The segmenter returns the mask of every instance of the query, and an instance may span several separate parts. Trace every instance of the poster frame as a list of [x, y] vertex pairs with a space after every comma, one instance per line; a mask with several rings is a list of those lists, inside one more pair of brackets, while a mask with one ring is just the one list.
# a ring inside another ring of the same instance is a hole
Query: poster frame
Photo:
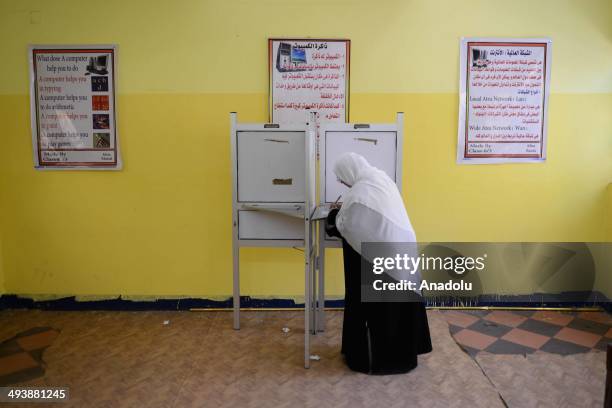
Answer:
[[[526, 38], [504, 37], [461, 37], [459, 44], [459, 96], [456, 164], [493, 164], [516, 163], [545, 163], [547, 158], [548, 132], [548, 113], [550, 86], [552, 53], [552, 39], [548, 37], [532, 37]], [[541, 143], [540, 148], [541, 154], [537, 157], [465, 157], [466, 141], [467, 137], [466, 130], [469, 124], [468, 109], [468, 90], [467, 83], [468, 77], [467, 73], [468, 65], [468, 47], [469, 43], [481, 43], [526, 44], [543, 44], [545, 50], [544, 61], [545, 67], [544, 71], [542, 111]]]
[[346, 67], [345, 90], [345, 108], [344, 123], [349, 123], [350, 113], [350, 68], [351, 46], [351, 40], [346, 38], [318, 38], [296, 37], [269, 37], [268, 42], [268, 119], [270, 123], [275, 123], [273, 104], [274, 106], [274, 95], [273, 72], [274, 67], [273, 44], [276, 41], [301, 42], [307, 41], [316, 42], [344, 42], [346, 45], [346, 59], [345, 63]]
[[[34, 167], [37, 170], [45, 171], [49, 170], [56, 171], [68, 170], [119, 171], [123, 169], [123, 164], [119, 140], [118, 124], [117, 93], [118, 73], [117, 75], [118, 57], [118, 52], [119, 48], [117, 44], [28, 44], [28, 53], [29, 86], [30, 108], [30, 120]], [[34, 50], [41, 50], [108, 50], [112, 50], [112, 64], [113, 80], [112, 89], [115, 149], [115, 162], [107, 164], [101, 163], [77, 163], [73, 162], [66, 164], [41, 164], [39, 156], [40, 146], [38, 142], [40, 131], [38, 121], [38, 115], [37, 80], [35, 72]]]

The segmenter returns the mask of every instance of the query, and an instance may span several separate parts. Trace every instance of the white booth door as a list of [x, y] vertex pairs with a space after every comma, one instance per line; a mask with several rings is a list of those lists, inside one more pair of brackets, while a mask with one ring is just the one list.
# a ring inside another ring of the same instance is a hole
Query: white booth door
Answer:
[[392, 180], [396, 181], [397, 137], [397, 133], [393, 131], [327, 131], [325, 135], [325, 169], [320, 171], [325, 171], [325, 202], [330, 203], [335, 201], [342, 194], [343, 194], [349, 189], [339, 182], [333, 170], [335, 162], [340, 155], [347, 152], [353, 152], [362, 155], [372, 165], [386, 172]]
[[287, 202], [294, 203], [305, 201], [305, 131], [237, 131], [237, 201], [242, 202]]

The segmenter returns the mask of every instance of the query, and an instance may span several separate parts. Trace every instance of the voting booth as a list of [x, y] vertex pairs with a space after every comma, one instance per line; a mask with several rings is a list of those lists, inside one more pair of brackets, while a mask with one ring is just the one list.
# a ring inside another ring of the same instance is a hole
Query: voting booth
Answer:
[[334, 162], [345, 152], [354, 152], [364, 156], [370, 164], [386, 172], [401, 190], [403, 130], [403, 113], [398, 113], [395, 124], [377, 124], [321, 123], [318, 130], [319, 172], [317, 200], [316, 193], [317, 181], [315, 176], [317, 168], [316, 143], [317, 128], [316, 114], [312, 112], [306, 124], [242, 124], [237, 122], [237, 113], [230, 113], [231, 127], [230, 133], [231, 143], [233, 188], [233, 289], [234, 329], [240, 329], [240, 282], [239, 251], [241, 247], [304, 247], [305, 317], [305, 331], [304, 364], [307, 369], [310, 363], [310, 336], [325, 329], [324, 313], [324, 262], [325, 248], [342, 246], [338, 239], [326, 235], [323, 225], [316, 229], [317, 221], [324, 221], [331, 204], [342, 200], [341, 196], [348, 188], [339, 182], [333, 171]]
[[304, 271], [306, 312], [305, 325], [305, 366], [309, 365], [309, 337], [314, 326], [314, 313], [310, 313], [313, 303], [313, 290], [315, 246], [316, 235], [310, 217], [315, 209], [315, 171], [316, 159], [314, 114], [309, 115], [309, 122], [305, 124], [247, 124], [237, 123], [237, 113], [230, 113], [231, 156], [233, 183], [233, 206], [232, 210], [233, 238], [233, 287], [234, 329], [240, 329], [240, 282], [239, 251], [241, 247], [304, 247]]

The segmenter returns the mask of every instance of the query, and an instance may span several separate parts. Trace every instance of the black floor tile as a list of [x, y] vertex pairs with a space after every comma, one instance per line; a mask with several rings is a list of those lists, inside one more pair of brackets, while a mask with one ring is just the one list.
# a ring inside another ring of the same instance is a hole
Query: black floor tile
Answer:
[[511, 327], [505, 326], [497, 323], [484, 320], [481, 319], [468, 327], [469, 329], [498, 338], [504, 335], [512, 329]]
[[570, 322], [567, 326], [568, 327], [578, 330], [586, 331], [592, 333], [600, 335], [605, 335], [610, 328], [610, 326], [605, 324], [585, 319], [576, 318]]
[[552, 337], [559, 332], [563, 327], [556, 325], [538, 320], [534, 319], [529, 319], [517, 326], [517, 327], [524, 330], [539, 334], [550, 337]]
[[0, 344], [0, 357], [2, 357], [13, 354], [18, 353], [23, 351], [22, 349], [14, 338], [9, 340], [8, 340]]
[[543, 351], [556, 354], [567, 355], [587, 352], [592, 349], [585, 347], [572, 343], [563, 341], [558, 339], [552, 338], [539, 349]]
[[36, 378], [44, 376], [45, 371], [42, 366], [37, 366], [0, 376], [0, 386], [5, 387], [5, 386], [17, 384], [23, 382], [29, 381]]
[[499, 339], [493, 343], [486, 348], [485, 351], [495, 354], [527, 354], [534, 353], [535, 349], [521, 345], [508, 341], [501, 339]]

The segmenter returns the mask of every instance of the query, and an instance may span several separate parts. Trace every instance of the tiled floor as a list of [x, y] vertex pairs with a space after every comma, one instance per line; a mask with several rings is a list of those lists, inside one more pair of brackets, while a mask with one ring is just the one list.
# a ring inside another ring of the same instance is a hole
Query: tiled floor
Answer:
[[[484, 316], [467, 313], [428, 311], [434, 352], [419, 357], [419, 366], [407, 375], [369, 376], [347, 370], [339, 351], [342, 322], [342, 312], [328, 312], [326, 333], [313, 337], [313, 353], [322, 357], [308, 370], [303, 369], [303, 312], [244, 312], [241, 331], [232, 330], [232, 313], [220, 312], [195, 313], [185, 312], [49, 312], [31, 311], [0, 311], [0, 340], [7, 339], [7, 353], [16, 361], [0, 360], [7, 376], [13, 368], [26, 369], [41, 358], [45, 369], [37, 378], [17, 382], [22, 386], [64, 386], [70, 388], [70, 401], [54, 405], [60, 407], [276, 407], [442, 407], [523, 407], [527, 406], [550, 407], [566, 406], [601, 407], [603, 403], [605, 372], [605, 354], [596, 347], [590, 348], [567, 340], [592, 344], [594, 339], [562, 329], [570, 329], [589, 334], [601, 333], [604, 328], [587, 322], [609, 325], [608, 316], [511, 315], [500, 313]], [[530, 350], [543, 341], [537, 336], [522, 340], [521, 331], [527, 331], [550, 338], [540, 349], [546, 346], [553, 352], [568, 353], [565, 342], [588, 352], [565, 356], [536, 351], [526, 355], [502, 355], [480, 352], [471, 357], [462, 351], [451, 335], [452, 330], [476, 349]], [[528, 321], [539, 318], [544, 323], [556, 322], [555, 333], [550, 326], [534, 326]], [[18, 334], [36, 327], [41, 328], [12, 338]]]
[[612, 341], [612, 316], [603, 312], [566, 312], [544, 311], [489, 311], [473, 310], [465, 311], [453, 310], [442, 312], [448, 322], [450, 332], [457, 343], [472, 356], [483, 351], [495, 354], [530, 354], [538, 350], [550, 353], [565, 355], [588, 352], [594, 349], [604, 351], [608, 343]]
[[31, 380], [40, 377], [44, 375], [44, 364], [42, 357], [44, 350], [52, 344], [59, 334], [58, 331], [48, 327], [35, 327], [20, 333], [15, 336], [0, 343], [0, 386], [19, 383]]

